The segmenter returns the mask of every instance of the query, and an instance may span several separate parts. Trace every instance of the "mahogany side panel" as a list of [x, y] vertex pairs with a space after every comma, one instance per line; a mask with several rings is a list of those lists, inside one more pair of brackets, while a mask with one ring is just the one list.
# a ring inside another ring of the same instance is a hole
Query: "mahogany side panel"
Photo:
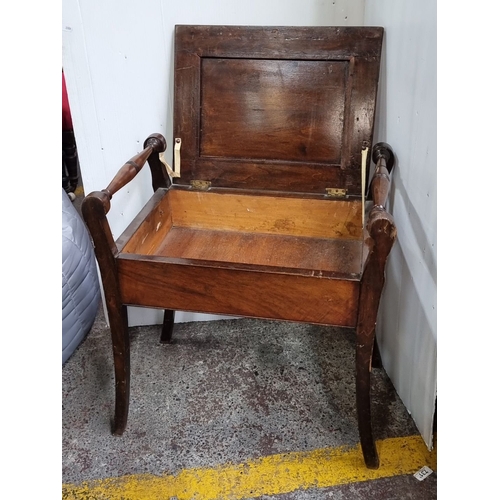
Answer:
[[355, 326], [359, 291], [359, 281], [322, 278], [317, 276], [304, 276], [223, 268], [176, 264], [138, 258], [134, 256], [121, 255], [118, 260], [119, 280], [124, 303], [149, 307], [282, 320], [344, 326]]

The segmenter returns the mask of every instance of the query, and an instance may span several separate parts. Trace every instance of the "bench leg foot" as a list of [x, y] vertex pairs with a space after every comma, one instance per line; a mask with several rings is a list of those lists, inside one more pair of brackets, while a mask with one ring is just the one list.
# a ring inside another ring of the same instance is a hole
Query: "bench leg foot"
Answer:
[[363, 338], [358, 337], [356, 349], [356, 396], [359, 434], [364, 458], [367, 468], [376, 469], [379, 467], [379, 459], [372, 431], [371, 414], [370, 381], [371, 362], [373, 349], [374, 335], [369, 338], [363, 335]]
[[130, 389], [130, 348], [128, 326], [127, 310], [126, 306], [108, 307], [108, 311], [113, 347], [115, 378], [115, 417], [111, 432], [115, 435], [122, 435], [126, 427], [129, 407]]
[[161, 343], [168, 343], [171, 341], [174, 324], [175, 314], [175, 310], [164, 310], [164, 317], [160, 340]]

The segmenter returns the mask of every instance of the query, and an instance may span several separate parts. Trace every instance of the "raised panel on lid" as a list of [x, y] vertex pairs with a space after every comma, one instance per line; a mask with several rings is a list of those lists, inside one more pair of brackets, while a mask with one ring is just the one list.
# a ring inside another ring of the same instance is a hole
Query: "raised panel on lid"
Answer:
[[201, 123], [200, 156], [336, 163], [340, 163], [342, 134], [345, 100], [345, 92], [348, 63], [341, 61], [303, 61], [203, 58], [201, 62]]

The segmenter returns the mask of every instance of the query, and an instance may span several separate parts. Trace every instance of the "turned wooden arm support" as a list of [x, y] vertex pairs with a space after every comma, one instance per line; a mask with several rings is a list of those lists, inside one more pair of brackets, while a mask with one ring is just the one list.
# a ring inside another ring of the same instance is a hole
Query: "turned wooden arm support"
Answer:
[[146, 140], [144, 144], [144, 150], [136, 155], [124, 164], [117, 173], [107, 187], [99, 192], [92, 192], [87, 196], [99, 199], [103, 205], [106, 215], [110, 209], [110, 202], [113, 195], [131, 181], [140, 171], [153, 152], [159, 153], [166, 151], [166, 142], [164, 137], [160, 134], [151, 134]]
[[396, 227], [392, 216], [387, 212], [385, 208], [390, 188], [390, 172], [394, 164], [394, 155], [392, 150], [388, 144], [384, 143], [377, 143], [374, 148], [372, 158], [376, 164], [376, 168], [371, 183], [370, 188], [373, 205], [368, 216], [367, 229], [375, 244], [380, 246], [387, 242], [389, 251], [396, 236]]
[[152, 170], [154, 188], [162, 186], [167, 187], [168, 179], [161, 166], [157, 154], [166, 150], [166, 139], [160, 134], [151, 134], [144, 143], [144, 150], [136, 155], [123, 165], [107, 187], [100, 191], [95, 191], [86, 196], [81, 207], [83, 217], [93, 238], [96, 256], [100, 264], [112, 266], [112, 256], [118, 252], [106, 216], [110, 209], [110, 201], [115, 193], [133, 179], [148, 160]]

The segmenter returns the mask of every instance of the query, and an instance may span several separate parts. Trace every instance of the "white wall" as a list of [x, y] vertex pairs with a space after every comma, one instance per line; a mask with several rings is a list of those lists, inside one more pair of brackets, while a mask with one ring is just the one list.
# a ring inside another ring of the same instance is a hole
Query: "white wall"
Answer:
[[[286, 25], [363, 25], [364, 0], [255, 0], [248, 2], [233, 0], [143, 0], [139, 2], [132, 0], [64, 0], [63, 5], [63, 60], [85, 192], [103, 189], [125, 161], [142, 149], [143, 141], [151, 132], [161, 132], [167, 139], [170, 154], [172, 132], [173, 32], [175, 24]], [[132, 183], [115, 195], [109, 215], [110, 226], [114, 236], [118, 237], [152, 194], [149, 169], [145, 167]], [[160, 312], [134, 309], [129, 314], [131, 325], [161, 322]], [[211, 318], [205, 315], [178, 313], [175, 320], [186, 321]]]
[[398, 393], [413, 417], [428, 446], [432, 445], [432, 430], [436, 390], [436, 363], [437, 322], [436, 311], [437, 281], [436, 257], [437, 253], [437, 199], [436, 178], [437, 156], [437, 96], [436, 63], [437, 59], [436, 0], [366, 0], [365, 24], [385, 26], [385, 35], [379, 92], [378, 113], [374, 140], [383, 140], [393, 147], [398, 161], [394, 170], [390, 207], [397, 224], [398, 238], [389, 258], [386, 285], [377, 327], [377, 334], [384, 365]]

